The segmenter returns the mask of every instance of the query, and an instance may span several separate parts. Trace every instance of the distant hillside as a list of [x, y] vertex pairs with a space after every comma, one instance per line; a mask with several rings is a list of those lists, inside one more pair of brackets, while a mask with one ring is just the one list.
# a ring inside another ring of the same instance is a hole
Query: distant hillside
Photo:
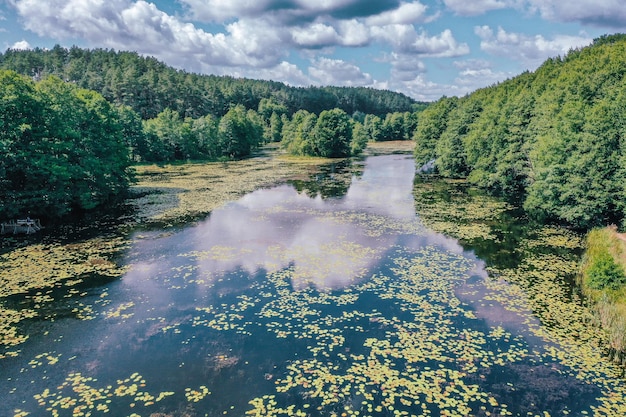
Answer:
[[271, 99], [274, 104], [285, 106], [290, 115], [299, 110], [305, 110], [318, 114], [324, 110], [339, 108], [350, 114], [358, 112], [383, 116], [387, 113], [413, 111], [424, 107], [424, 103], [419, 103], [403, 94], [366, 88], [328, 87], [294, 88], [278, 82], [243, 79], [224, 76], [200, 75], [174, 69], [153, 58], [141, 56], [133, 52], [117, 52], [112, 50], [96, 49], [92, 50], [75, 47], [68, 49], [57, 46], [50, 50], [38, 49], [24, 51], [8, 50], [0, 56], [0, 69], [10, 69], [22, 74], [38, 78], [53, 74], [64, 80], [76, 83], [79, 87], [99, 92], [112, 103], [128, 105], [145, 119], [153, 118], [168, 107], [184, 117], [196, 118], [210, 114], [221, 117], [234, 105], [241, 104], [247, 108], [257, 110], [262, 99]]
[[499, 84], [475, 92], [463, 98], [443, 98], [421, 113], [415, 136], [417, 143], [415, 154], [418, 165], [434, 159], [439, 174], [450, 177], [466, 177], [473, 183], [496, 193], [522, 202], [527, 213], [538, 220], [559, 222], [583, 229], [623, 221], [626, 211], [626, 35], [611, 35], [596, 39], [591, 46], [572, 51], [565, 56], [549, 59], [533, 73], [528, 72]]

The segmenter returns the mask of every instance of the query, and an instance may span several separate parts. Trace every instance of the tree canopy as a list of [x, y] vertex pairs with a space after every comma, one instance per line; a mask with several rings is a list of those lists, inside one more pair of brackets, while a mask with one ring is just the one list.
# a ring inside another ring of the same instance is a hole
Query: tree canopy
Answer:
[[317, 114], [323, 111], [338, 108], [350, 114], [358, 111], [383, 117], [388, 113], [420, 110], [424, 105], [401, 93], [362, 87], [291, 87], [279, 82], [244, 79], [225, 76], [202, 75], [174, 69], [151, 57], [143, 57], [136, 53], [101, 49], [63, 48], [58, 45], [51, 49], [15, 50], [10, 49], [0, 56], [0, 69], [10, 69], [27, 76], [42, 79], [49, 75], [55, 75], [80, 87], [100, 92], [110, 103], [130, 106], [144, 119], [152, 119], [167, 108], [177, 112], [181, 118], [199, 118], [209, 114], [222, 118], [234, 105], [242, 105], [248, 110], [258, 110], [266, 120], [274, 113], [291, 115], [300, 110], [305, 110]]
[[626, 34], [600, 37], [589, 47], [571, 51], [564, 57], [549, 59], [533, 73], [529, 72], [461, 98], [443, 98], [420, 114], [419, 124], [414, 135], [416, 161], [421, 164], [433, 159], [440, 174], [451, 177], [466, 177], [473, 183], [499, 194], [522, 201], [526, 212], [539, 220], [560, 222], [584, 229], [622, 220], [625, 214], [626, 140]]
[[129, 167], [130, 161], [118, 112], [99, 93], [83, 89], [52, 76], [37, 83], [12, 71], [0, 71], [0, 144], [3, 157], [0, 162], [0, 219], [30, 214], [35, 215], [60, 216], [78, 209], [91, 209], [125, 194], [131, 178]]

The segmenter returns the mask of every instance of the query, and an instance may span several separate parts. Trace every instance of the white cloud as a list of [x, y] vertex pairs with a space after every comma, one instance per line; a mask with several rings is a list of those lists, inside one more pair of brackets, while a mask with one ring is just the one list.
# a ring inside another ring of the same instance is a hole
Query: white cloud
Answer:
[[248, 74], [246, 77], [266, 79], [279, 80], [293, 86], [301, 86], [305, 87], [314, 84], [308, 76], [307, 76], [294, 64], [284, 61], [275, 67], [259, 70], [255, 70], [254, 73]]
[[32, 48], [29, 42], [25, 40], [24, 40], [14, 43], [11, 47], [10, 45], [10, 49], [17, 50], [23, 50], [32, 49]]
[[427, 20], [426, 13], [427, 7], [418, 2], [404, 2], [396, 9], [387, 11], [372, 17], [367, 18], [366, 21], [368, 25], [378, 26], [382, 26], [394, 24], [411, 24], [423, 22]]
[[356, 86], [371, 86], [374, 81], [369, 73], [365, 73], [357, 66], [342, 60], [332, 59], [322, 57], [313, 62], [309, 69], [309, 73], [313, 79], [317, 80], [318, 84], [325, 85]]
[[394, 47], [396, 51], [403, 53], [414, 53], [422, 56], [435, 57], [454, 57], [468, 54], [470, 51], [469, 46], [465, 43], [458, 44], [449, 28], [445, 30], [437, 36], [428, 36], [425, 31], [418, 33], [412, 25], [389, 25], [382, 27], [376, 27], [372, 28], [372, 32], [377, 38], [387, 41]]
[[356, 19], [347, 20], [338, 22], [338, 31], [340, 35], [342, 46], [354, 46], [352, 47], [363, 46], [369, 44], [371, 40], [371, 36], [369, 28], [363, 23]]
[[579, 0], [573, 1], [551, 0], [527, 0], [532, 11], [539, 12], [542, 17], [549, 20], [565, 22], [571, 22], [575, 21], [591, 25], [616, 29], [626, 29], [626, 6], [623, 0]]
[[570, 49], [587, 45], [593, 40], [588, 38], [579, 36], [557, 35], [551, 39], [547, 39], [542, 35], [536, 35], [532, 36], [520, 33], [506, 32], [503, 28], [499, 27], [496, 33], [488, 26], [475, 27], [475, 32], [481, 39], [481, 49], [490, 54], [500, 56], [504, 56], [523, 63], [527, 69], [533, 70], [542, 63], [545, 59], [559, 55], [565, 55]]
[[391, 79], [386, 88], [393, 91], [401, 92], [419, 101], [435, 101], [445, 95], [450, 96], [455, 95], [460, 96], [465, 94], [470, 91], [468, 88], [457, 85], [452, 85], [437, 83], [428, 80], [424, 74], [420, 74], [409, 80], [401, 80]]
[[389, 63], [391, 66], [391, 79], [400, 82], [410, 81], [415, 79], [420, 74], [426, 72], [426, 66], [423, 61], [414, 55], [407, 55], [394, 52], [386, 55], [379, 61]]
[[42, 36], [48, 36], [56, 39], [81, 38], [93, 45], [136, 51], [154, 56], [176, 66], [194, 69], [204, 65], [270, 67], [279, 64], [286, 52], [282, 46], [282, 39], [273, 28], [258, 22], [238, 21], [226, 26], [227, 33], [209, 33], [193, 25], [161, 11], [153, 4], [145, 1], [113, 0], [106, 2], [95, 0], [53, 0], [49, 2], [41, 2], [37, 0], [14, 0], [15, 7], [25, 22], [26, 28]]
[[305, 27], [300, 27], [292, 29], [292, 38], [295, 44], [305, 47], [314, 48], [334, 45], [340, 42], [340, 37], [334, 27], [321, 23], [315, 23]]
[[492, 63], [488, 61], [479, 59], [466, 59], [468, 60], [456, 61], [452, 64], [457, 68], [461, 70], [476, 70], [487, 69], [492, 67]]
[[512, 77], [517, 74], [512, 74], [501, 72], [495, 72], [490, 68], [466, 68], [460, 72], [458, 76], [455, 79], [455, 84], [463, 88], [468, 92], [491, 85]]

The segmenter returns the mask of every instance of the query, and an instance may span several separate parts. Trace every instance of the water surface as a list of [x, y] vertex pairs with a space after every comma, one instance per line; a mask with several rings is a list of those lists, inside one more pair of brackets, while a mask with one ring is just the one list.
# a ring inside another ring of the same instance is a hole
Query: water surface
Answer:
[[[507, 291], [507, 283], [494, 284], [480, 258], [453, 239], [425, 228], [416, 212], [413, 191], [414, 163], [410, 155], [368, 157], [361, 175], [354, 175], [348, 187], [330, 187], [334, 192], [322, 193], [315, 183], [332, 183], [333, 170], [306, 183], [257, 190], [215, 211], [203, 221], [184, 229], [137, 232], [123, 262], [130, 268], [121, 280], [86, 289], [79, 300], [56, 300], [48, 318], [30, 323], [24, 330], [31, 336], [18, 357], [0, 361], [0, 415], [107, 415], [121, 416], [314, 415], [436, 415], [602, 415], [597, 398], [623, 388], [619, 380], [589, 380], [567, 357], [567, 348], [542, 335], [543, 325], [523, 304], [510, 309], [498, 295]], [[72, 305], [72, 314], [63, 314], [67, 303]]]

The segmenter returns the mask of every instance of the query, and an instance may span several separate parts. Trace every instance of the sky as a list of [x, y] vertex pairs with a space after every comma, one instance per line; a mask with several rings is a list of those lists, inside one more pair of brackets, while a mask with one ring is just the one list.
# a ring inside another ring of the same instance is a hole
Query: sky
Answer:
[[50, 48], [55, 45], [135, 51], [142, 55], [154, 57], [176, 68], [191, 72], [280, 81], [293, 86], [325, 85], [370, 87], [401, 92], [419, 101], [432, 101], [444, 96], [460, 96], [536, 68], [549, 57], [563, 56], [570, 50], [588, 45], [596, 38], [605, 34], [626, 33], [626, 0], [431, 0], [411, 1], [389, 0], [17, 0], [0, 0], [0, 50], [12, 49]]

